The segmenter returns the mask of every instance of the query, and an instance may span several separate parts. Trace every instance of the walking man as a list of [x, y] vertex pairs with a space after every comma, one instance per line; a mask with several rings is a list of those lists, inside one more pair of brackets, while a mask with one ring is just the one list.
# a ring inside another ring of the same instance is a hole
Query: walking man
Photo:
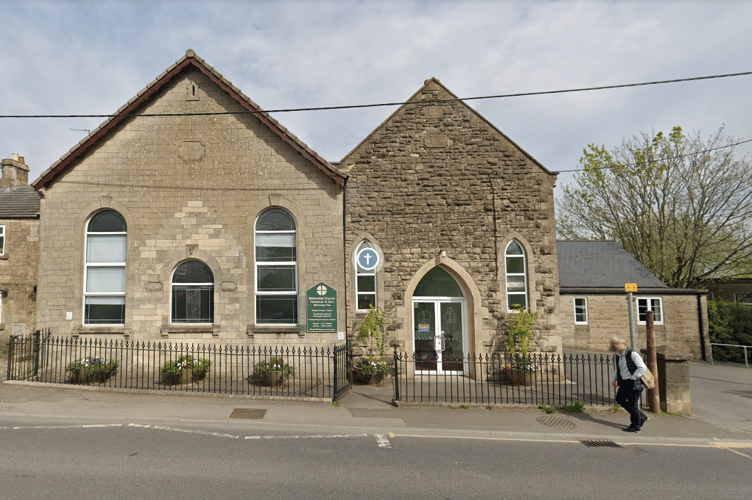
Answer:
[[610, 341], [610, 348], [615, 354], [615, 368], [612, 380], [612, 386], [617, 389], [615, 400], [620, 405], [630, 414], [630, 426], [623, 430], [627, 432], [639, 432], [648, 418], [640, 409], [640, 396], [643, 389], [641, 378], [647, 369], [641, 357], [638, 353], [627, 347], [625, 340], [618, 336], [613, 336]]

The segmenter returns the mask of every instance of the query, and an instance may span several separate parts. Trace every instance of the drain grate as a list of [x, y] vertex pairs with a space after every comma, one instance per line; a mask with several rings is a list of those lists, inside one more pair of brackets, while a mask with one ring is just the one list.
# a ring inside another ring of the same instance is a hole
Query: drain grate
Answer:
[[621, 446], [614, 442], [610, 440], [581, 440], [581, 443], [588, 447], [605, 447], [622, 448]]
[[235, 408], [229, 418], [244, 419], [263, 419], [267, 410], [265, 409], [239, 408]]
[[571, 421], [563, 418], [551, 416], [541, 416], [536, 419], [537, 422], [543, 425], [554, 428], [562, 430], [569, 430], [577, 428], [577, 425]]

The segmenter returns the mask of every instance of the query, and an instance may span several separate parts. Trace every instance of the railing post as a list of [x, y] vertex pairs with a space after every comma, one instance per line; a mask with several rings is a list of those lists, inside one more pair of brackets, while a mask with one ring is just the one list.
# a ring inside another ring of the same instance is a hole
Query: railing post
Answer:
[[8, 340], [8, 363], [6, 371], [6, 380], [12, 380], [11, 376], [13, 363], [14, 359], [15, 337], [11, 335]]
[[33, 376], [38, 377], [39, 366], [40, 362], [40, 344], [41, 332], [37, 330], [34, 334], [33, 349]]
[[336, 402], [338, 391], [338, 362], [339, 346], [335, 345], [334, 348], [333, 358], [334, 366], [334, 374], [333, 372], [334, 377], [333, 388], [332, 400]]
[[399, 385], [400, 387], [399, 380], [399, 369], [397, 349], [398, 348], [394, 347], [393, 362], [394, 360], [393, 375], [394, 390], [393, 395], [393, 403], [400, 400]]

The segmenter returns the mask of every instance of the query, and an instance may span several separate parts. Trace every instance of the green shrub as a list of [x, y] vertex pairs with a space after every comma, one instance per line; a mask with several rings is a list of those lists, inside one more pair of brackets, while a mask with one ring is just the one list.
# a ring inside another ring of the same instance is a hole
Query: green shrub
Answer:
[[116, 373], [119, 364], [117, 360], [107, 360], [103, 358], [91, 356], [74, 361], [70, 363], [66, 366], [66, 372], [70, 372], [70, 382], [76, 384], [81, 384], [95, 382], [104, 382]]
[[179, 377], [184, 370], [193, 369], [193, 380], [203, 379], [210, 369], [212, 363], [207, 359], [194, 359], [194, 356], [185, 355], [180, 357], [176, 360], [167, 362], [160, 368], [160, 373], [168, 377], [175, 378]]
[[286, 377], [294, 375], [294, 368], [285, 363], [282, 357], [272, 357], [267, 360], [257, 363], [254, 367], [254, 372], [256, 377], [263, 378], [270, 376], [274, 372], [281, 372]]
[[[752, 346], [752, 307], [717, 299], [708, 301], [709, 338], [711, 343], [742, 345]], [[740, 348], [713, 346], [713, 359], [719, 361], [744, 362], [744, 350]]]
[[356, 363], [355, 367], [358, 368], [365, 377], [371, 377], [377, 375], [383, 378], [388, 376], [391, 372], [391, 365], [385, 361], [376, 359], [370, 356], [367, 358], [363, 358]]
[[556, 412], [556, 408], [553, 406], [551, 406], [543, 404], [539, 404], [538, 409], [548, 414], [552, 414]]
[[574, 402], [568, 405], [563, 406], [563, 410], [569, 413], [580, 413], [584, 412], [585, 408], [585, 406], [583, 402], [579, 401], [574, 401]]

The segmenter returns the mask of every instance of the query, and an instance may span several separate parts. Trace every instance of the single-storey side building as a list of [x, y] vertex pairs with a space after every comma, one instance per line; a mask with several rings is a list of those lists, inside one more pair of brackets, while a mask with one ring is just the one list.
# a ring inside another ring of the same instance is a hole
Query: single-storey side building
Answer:
[[25, 163], [24, 157], [14, 153], [12, 158], [2, 159], [2, 179], [0, 179], [0, 345], [4, 346], [10, 335], [26, 335], [34, 332], [36, 327], [36, 306], [40, 213], [40, 199], [38, 194], [28, 183], [29, 168]]
[[611, 335], [619, 335], [629, 340], [630, 336], [628, 301], [625, 283], [637, 283], [638, 290], [633, 295], [633, 308], [637, 347], [644, 348], [646, 344], [646, 311], [654, 311], [656, 345], [669, 345], [703, 360], [709, 349], [707, 302], [705, 293], [691, 289], [671, 289], [664, 284], [614, 241], [559, 241], [557, 245], [559, 263], [560, 331], [565, 349], [607, 350]]
[[[145, 339], [193, 340], [206, 339], [222, 343], [307, 344], [330, 345], [338, 340], [337, 325], [312, 332], [306, 320], [306, 292], [323, 284], [326, 290], [344, 291], [342, 210], [345, 175], [311, 150], [191, 50], [40, 176], [33, 185], [42, 196], [37, 328], [49, 328], [52, 334]], [[339, 318], [345, 318], [344, 299], [335, 307]]]

